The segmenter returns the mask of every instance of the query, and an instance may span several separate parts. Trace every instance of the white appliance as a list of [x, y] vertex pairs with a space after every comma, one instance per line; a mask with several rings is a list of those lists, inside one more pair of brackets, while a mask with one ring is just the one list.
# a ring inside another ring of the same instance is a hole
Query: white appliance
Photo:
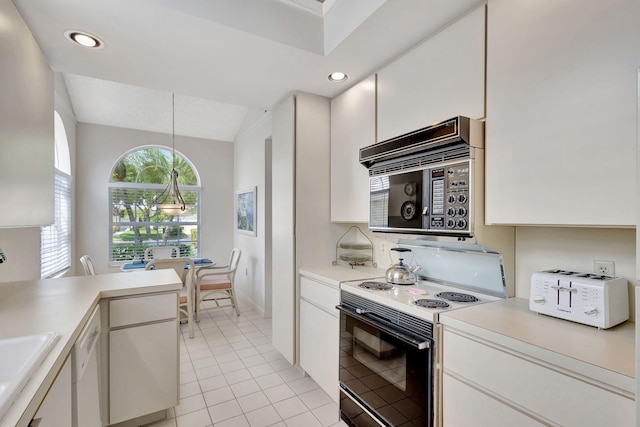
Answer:
[[101, 330], [100, 315], [100, 307], [97, 306], [74, 345], [72, 353], [72, 377], [73, 427], [102, 427], [100, 397], [99, 365], [98, 358], [99, 339]]
[[[429, 427], [435, 426], [436, 414], [440, 404], [437, 384], [440, 380], [442, 363], [439, 359], [439, 333], [435, 330], [441, 313], [500, 299], [499, 297], [426, 280], [419, 280], [413, 285], [398, 285], [387, 283], [385, 277], [371, 280], [341, 283], [340, 322], [341, 351], [339, 376], [340, 382], [340, 413], [342, 419], [351, 425], [419, 425]], [[390, 394], [388, 400], [379, 398], [377, 392]], [[399, 411], [394, 407], [403, 408]]]
[[583, 273], [556, 269], [533, 273], [531, 282], [529, 306], [532, 311], [604, 329], [609, 328], [625, 321], [629, 318], [629, 308], [627, 280], [623, 278], [589, 273]]
[[412, 249], [412, 256], [409, 265], [420, 266], [417, 282], [409, 285], [387, 283], [387, 277], [340, 283], [341, 295], [340, 304], [337, 308], [340, 312], [340, 417], [349, 425], [417, 425], [431, 427], [438, 424], [441, 403], [440, 386], [442, 375], [440, 314], [498, 300], [507, 297], [503, 258], [501, 254], [479, 245], [461, 242], [448, 242], [414, 239], [398, 241], [399, 248]]
[[490, 295], [473, 292], [454, 287], [425, 280], [418, 280], [414, 285], [395, 285], [386, 283], [386, 279], [381, 277], [373, 280], [348, 282], [341, 282], [341, 290], [384, 305], [394, 309], [433, 323], [438, 323], [440, 313], [451, 310], [458, 309], [485, 302], [495, 301], [501, 298]]

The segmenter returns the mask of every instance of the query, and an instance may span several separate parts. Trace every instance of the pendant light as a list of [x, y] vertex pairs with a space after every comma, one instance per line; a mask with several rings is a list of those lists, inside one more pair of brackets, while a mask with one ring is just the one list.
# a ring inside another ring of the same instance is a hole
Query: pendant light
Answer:
[[179, 175], [175, 167], [176, 162], [175, 149], [175, 94], [172, 92], [172, 167], [171, 174], [168, 185], [160, 195], [154, 196], [153, 204], [156, 208], [169, 215], [176, 216], [181, 215], [186, 209], [186, 205], [178, 186], [178, 177]]

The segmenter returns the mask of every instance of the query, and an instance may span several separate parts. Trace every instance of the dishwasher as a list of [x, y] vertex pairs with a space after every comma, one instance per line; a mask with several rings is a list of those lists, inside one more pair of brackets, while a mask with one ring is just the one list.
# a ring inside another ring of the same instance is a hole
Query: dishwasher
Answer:
[[74, 345], [72, 353], [72, 405], [73, 427], [102, 427], [99, 370], [99, 345], [101, 328], [100, 317], [100, 307], [97, 306]]

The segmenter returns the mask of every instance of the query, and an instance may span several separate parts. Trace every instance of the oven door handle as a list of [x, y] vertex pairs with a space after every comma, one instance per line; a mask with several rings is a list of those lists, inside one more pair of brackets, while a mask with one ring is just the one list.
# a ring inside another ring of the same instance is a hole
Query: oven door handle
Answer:
[[382, 318], [378, 317], [374, 319], [370, 316], [367, 316], [366, 313], [360, 314], [350, 309], [346, 308], [341, 305], [336, 306], [336, 308], [343, 313], [371, 326], [381, 330], [386, 333], [406, 343], [419, 350], [427, 349], [431, 347], [431, 340], [422, 340], [398, 330], [395, 325]]

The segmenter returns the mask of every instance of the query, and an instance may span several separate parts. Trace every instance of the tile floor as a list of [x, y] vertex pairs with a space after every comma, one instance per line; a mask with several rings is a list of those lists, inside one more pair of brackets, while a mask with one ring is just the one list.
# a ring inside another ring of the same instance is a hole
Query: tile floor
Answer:
[[346, 426], [338, 417], [338, 405], [309, 377], [282, 357], [271, 343], [271, 320], [263, 318], [255, 312], [241, 307], [241, 315], [237, 316], [230, 308], [211, 310], [202, 313], [201, 321], [195, 324], [195, 337], [189, 340], [186, 325], [182, 325], [182, 335], [180, 339], [180, 404], [168, 412], [171, 418], [148, 425], [155, 427], [264, 427], [268, 426], [285, 427], [313, 427]]

